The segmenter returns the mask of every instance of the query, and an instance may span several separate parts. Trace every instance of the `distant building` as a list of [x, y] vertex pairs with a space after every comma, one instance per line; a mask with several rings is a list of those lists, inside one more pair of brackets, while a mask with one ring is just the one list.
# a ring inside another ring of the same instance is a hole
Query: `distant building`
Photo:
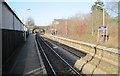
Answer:
[[53, 19], [55, 20], [51, 23], [54, 25], [58, 25], [62, 23], [65, 23], [66, 20], [64, 19]]
[[53, 35], [57, 35], [55, 34], [59, 33], [65, 34], [66, 27], [67, 23], [66, 24], [67, 20], [65, 19], [54, 19], [52, 23], [51, 29], [49, 30], [51, 30], [51, 34]]

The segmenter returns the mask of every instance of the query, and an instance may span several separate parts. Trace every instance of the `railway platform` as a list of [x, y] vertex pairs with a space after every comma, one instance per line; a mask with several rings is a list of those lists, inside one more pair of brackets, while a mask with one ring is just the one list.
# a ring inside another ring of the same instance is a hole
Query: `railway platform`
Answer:
[[29, 75], [27, 74], [32, 75], [36, 74], [34, 75], [39, 74], [46, 74], [46, 70], [41, 57], [39, 53], [38, 52], [38, 48], [36, 44], [35, 37], [35, 35], [34, 34], [30, 34], [26, 41], [23, 45], [21, 49], [20, 50], [19, 54], [18, 54], [14, 63], [12, 67], [12, 68], [9, 73], [12, 74], [20, 74]]

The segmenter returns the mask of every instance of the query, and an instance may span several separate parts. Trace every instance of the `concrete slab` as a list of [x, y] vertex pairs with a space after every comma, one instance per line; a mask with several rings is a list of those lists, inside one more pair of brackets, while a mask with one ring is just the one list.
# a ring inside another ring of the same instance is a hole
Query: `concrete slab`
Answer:
[[[45, 66], [42, 64], [40, 63], [44, 63], [42, 61], [42, 57], [41, 59], [39, 55], [38, 57], [38, 49], [36, 47], [35, 35], [30, 34], [30, 36], [28, 38], [20, 51], [20, 52], [17, 57], [15, 63], [12, 68], [10, 72], [10, 74], [37, 74], [35, 73], [39, 74], [37, 73], [42, 74], [40, 73], [45, 74], [46, 74]], [[42, 69], [44, 72], [41, 72]]]

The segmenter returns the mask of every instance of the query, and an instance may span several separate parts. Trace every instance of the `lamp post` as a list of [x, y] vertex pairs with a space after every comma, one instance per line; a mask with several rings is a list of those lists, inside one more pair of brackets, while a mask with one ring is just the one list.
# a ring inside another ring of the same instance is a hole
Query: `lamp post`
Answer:
[[[26, 42], [26, 33], [27, 29], [26, 26], [24, 26], [24, 39]], [[26, 11], [30, 11], [32, 9], [28, 8], [27, 7]], [[23, 23], [25, 24], [25, 19], [23, 17]]]
[[[102, 8], [102, 27], [105, 27], [105, 9], [101, 7], [102, 6], [98, 4], [96, 5]], [[103, 28], [103, 36], [102, 37], [104, 41], [104, 38], [107, 43], [107, 26], [104, 30]], [[99, 39], [99, 28], [98, 30], [98, 39]], [[106, 29], [106, 34], [105, 32]], [[106, 37], [105, 38], [105, 36], [106, 36]], [[98, 41], [99, 41], [99, 40], [98, 40]]]
[[97, 4], [97, 6], [102, 8], [102, 26], [105, 26], [105, 11], [103, 7], [100, 6], [102, 5]]
[[[105, 26], [105, 18], [104, 7], [102, 11], [103, 11], [103, 20], [102, 23], [103, 21], [103, 26]], [[103, 30], [103, 43], [104, 41], [104, 37], [106, 42], [105, 31], [105, 30]]]
[[105, 12], [103, 7], [103, 26], [105, 26]]
[[[28, 12], [32, 9], [29, 8], [27, 8], [26, 11]], [[29, 25], [28, 28], [30, 29]], [[28, 22], [30, 21], [29, 19]], [[29, 17], [29, 14], [28, 15]]]
[[[104, 34], [105, 34], [105, 41], [107, 42], [107, 37], [108, 37], [108, 27], [106, 26], [106, 29], [105, 30], [103, 30], [103, 38], [104, 38]], [[103, 26], [105, 26], [105, 9], [103, 8]], [[106, 30], [106, 31], [105, 31]]]
[[29, 8], [26, 9], [27, 11], [32, 9]]
[[[32, 9], [28, 8], [25, 10], [24, 9], [24, 13], [28, 14], [26, 12], [30, 11]], [[22, 20], [25, 25], [25, 17], [23, 17]]]

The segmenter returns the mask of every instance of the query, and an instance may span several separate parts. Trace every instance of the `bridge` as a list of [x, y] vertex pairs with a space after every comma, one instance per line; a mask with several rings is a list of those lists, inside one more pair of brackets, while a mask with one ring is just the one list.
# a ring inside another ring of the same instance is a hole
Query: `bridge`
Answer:
[[6, 2], [1, 2], [0, 0], [0, 30], [2, 34], [0, 37], [2, 37], [2, 50], [1, 54], [2, 58], [2, 75], [26, 75], [30, 76], [39, 75], [57, 76], [61, 75], [70, 76], [68, 75], [83, 76], [89, 76], [87, 75], [94, 76], [100, 75], [111, 76], [118, 76], [120, 71], [119, 68], [120, 68], [119, 61], [120, 53], [118, 49], [112, 48], [108, 48], [104, 46], [91, 44], [90, 43], [82, 42], [70, 39], [48, 34], [41, 35], [38, 33], [34, 34], [30, 33], [28, 27], [25, 26], [19, 18], [9, 6]]

